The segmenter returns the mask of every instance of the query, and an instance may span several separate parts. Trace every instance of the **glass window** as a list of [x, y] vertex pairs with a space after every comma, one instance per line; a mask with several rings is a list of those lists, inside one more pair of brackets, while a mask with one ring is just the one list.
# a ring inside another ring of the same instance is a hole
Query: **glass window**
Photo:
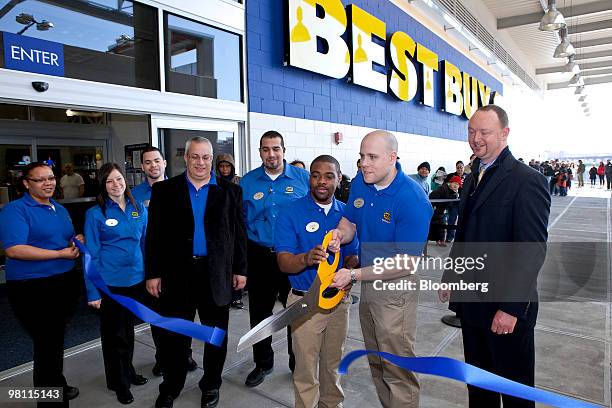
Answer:
[[32, 161], [31, 146], [27, 145], [1, 144], [0, 141], [0, 207], [5, 204], [17, 198], [20, 192], [21, 184], [20, 178], [24, 167]]
[[0, 104], [0, 119], [21, 120], [28, 120], [28, 111], [27, 106], [23, 105], [4, 104]]
[[[0, 0], [0, 35], [4, 32], [26, 36], [62, 44], [64, 53], [64, 77], [152, 89], [159, 89], [158, 36], [157, 9], [131, 1], [105, 0], [73, 0], [69, 1], [53, 0], [36, 1], [32, 0], [20, 1]], [[3, 41], [0, 41], [0, 66], [5, 67]]]
[[214, 157], [216, 158], [218, 154], [223, 153], [234, 155], [234, 134], [231, 132], [190, 130], [170, 129], [160, 129], [160, 138], [167, 163], [166, 173], [168, 177], [176, 176], [184, 172], [186, 168], [184, 160], [185, 146], [186, 141], [197, 136], [204, 137], [210, 140], [213, 146]]
[[242, 101], [242, 73], [240, 36], [232, 33], [166, 13], [165, 17], [166, 47], [166, 87], [168, 91], [199, 96], [236, 101]]

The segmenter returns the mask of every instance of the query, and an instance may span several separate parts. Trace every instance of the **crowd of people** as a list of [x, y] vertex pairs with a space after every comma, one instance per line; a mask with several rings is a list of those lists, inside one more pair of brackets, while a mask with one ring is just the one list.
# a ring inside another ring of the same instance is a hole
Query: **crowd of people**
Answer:
[[[271, 316], [277, 299], [285, 306], [301, 300], [312, 284], [319, 264], [328, 258], [327, 250], [340, 253], [341, 260], [331, 287], [347, 291], [345, 299], [331, 311], [320, 310], [295, 321], [287, 328], [289, 367], [292, 372], [296, 407], [342, 407], [344, 395], [337, 370], [347, 337], [351, 286], [361, 283], [360, 322], [366, 348], [406, 356], [415, 356], [418, 290], [379, 292], [373, 283], [378, 280], [394, 283], [417, 278], [411, 266], [389, 268], [382, 275], [373, 268], [375, 254], [364, 249], [379, 245], [388, 256], [398, 253], [420, 258], [429, 236], [438, 243], [480, 241], [502, 242], [525, 241], [545, 242], [550, 200], [545, 168], [533, 170], [515, 160], [507, 146], [509, 127], [507, 114], [494, 104], [480, 108], [468, 122], [468, 141], [474, 153], [467, 165], [459, 160], [450, 174], [441, 166], [430, 178], [430, 163], [419, 164], [416, 175], [406, 175], [397, 158], [398, 142], [392, 133], [380, 130], [369, 133], [361, 140], [357, 174], [350, 183], [334, 157], [324, 154], [313, 159], [307, 171], [303, 162], [287, 163], [283, 136], [277, 131], [264, 132], [259, 142], [261, 165], [239, 178], [231, 155], [214, 153], [210, 140], [198, 136], [187, 141], [184, 156], [186, 172], [167, 179], [164, 155], [154, 146], [142, 151], [141, 164], [147, 180], [130, 190], [120, 165], [106, 162], [98, 171], [102, 190], [86, 217], [84, 236], [76, 235], [67, 211], [52, 198], [57, 184], [52, 169], [42, 162], [27, 165], [22, 180], [26, 193], [0, 211], [0, 240], [7, 255], [6, 269], [10, 304], [34, 343], [34, 386], [64, 388], [64, 406], [80, 392], [63, 378], [63, 332], [79, 296], [79, 276], [74, 262], [80, 255], [72, 239], [83, 241], [92, 256], [92, 263], [112, 292], [143, 302], [164, 316], [193, 320], [197, 312], [201, 324], [227, 329], [231, 305], [242, 307], [242, 291], [248, 283], [250, 327]], [[439, 291], [440, 300], [449, 301], [462, 320], [466, 362], [533, 387], [533, 332], [538, 304], [490, 302], [468, 306], [457, 302], [453, 292]], [[135, 400], [129, 388], [147, 383], [147, 379], [133, 367], [134, 317], [99, 290], [85, 277], [88, 304], [99, 310], [105, 383], [123, 405]], [[191, 356], [191, 338], [152, 326], [152, 334], [156, 348], [154, 375], [163, 375], [155, 408], [171, 408], [184, 387], [187, 372], [197, 367]], [[416, 375], [372, 354], [367, 357], [376, 391], [383, 407], [419, 407], [420, 386]], [[217, 407], [227, 349], [227, 336], [220, 347], [206, 343], [202, 365], [204, 373], [199, 383], [202, 407]], [[253, 346], [253, 368], [244, 381], [247, 387], [258, 387], [274, 369], [274, 352], [270, 336]], [[500, 394], [469, 386], [470, 407], [500, 406]], [[512, 211], [514, 205], [496, 206], [500, 200], [526, 209], [529, 216], [517, 221], [503, 212]], [[534, 407], [533, 403], [503, 395], [504, 407]], [[518, 267], [538, 274], [540, 253]], [[328, 249], [320, 245], [328, 231], [333, 234]], [[453, 245], [454, 256], [462, 256]]]

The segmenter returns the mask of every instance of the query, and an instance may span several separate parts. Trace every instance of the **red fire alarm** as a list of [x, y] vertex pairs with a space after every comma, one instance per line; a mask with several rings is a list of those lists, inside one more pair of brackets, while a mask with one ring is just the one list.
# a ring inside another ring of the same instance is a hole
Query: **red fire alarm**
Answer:
[[340, 132], [335, 132], [334, 135], [334, 140], [337, 145], [339, 145], [343, 140], [343, 134]]

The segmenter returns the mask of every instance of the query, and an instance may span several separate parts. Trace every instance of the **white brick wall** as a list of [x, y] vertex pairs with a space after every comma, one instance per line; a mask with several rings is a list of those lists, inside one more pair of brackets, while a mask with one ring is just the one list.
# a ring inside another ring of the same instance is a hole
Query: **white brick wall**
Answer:
[[[251, 112], [249, 119], [251, 145], [250, 150], [251, 161], [249, 170], [261, 165], [258, 150], [259, 139], [264, 132], [270, 130], [275, 130], [281, 133], [285, 139], [286, 151], [285, 157], [288, 162], [299, 159], [305, 162], [308, 167], [311, 161], [320, 154], [330, 154], [339, 161], [342, 171], [352, 178], [356, 172], [356, 162], [359, 157], [359, 146], [363, 136], [374, 129], [349, 125], [255, 113]], [[444, 166], [448, 172], [454, 171], [456, 160], [462, 160], [467, 163], [471, 152], [468, 143], [398, 132], [394, 132], [398, 140], [400, 161], [403, 169], [406, 173], [415, 173], [417, 165], [424, 161], [428, 161], [431, 165], [433, 173], [440, 166]], [[342, 132], [344, 141], [339, 145], [334, 144], [334, 132]]]

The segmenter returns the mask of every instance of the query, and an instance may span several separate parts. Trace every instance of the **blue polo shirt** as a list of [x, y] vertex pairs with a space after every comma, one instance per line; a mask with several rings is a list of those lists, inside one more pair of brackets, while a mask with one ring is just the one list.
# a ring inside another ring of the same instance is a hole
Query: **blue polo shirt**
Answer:
[[349, 198], [345, 212], [345, 218], [357, 225], [357, 232], [361, 243], [360, 252], [361, 265], [372, 265], [374, 257], [389, 257], [399, 253], [420, 256], [426, 242], [433, 209], [422, 187], [415, 181], [403, 173], [400, 163], [396, 163], [397, 175], [389, 186], [381, 190], [377, 190], [373, 184], [366, 184], [360, 172], [353, 180]]
[[193, 256], [206, 256], [207, 252], [205, 228], [204, 222], [207, 198], [210, 185], [216, 185], [216, 178], [213, 172], [211, 175], [210, 182], [198, 189], [193, 185], [185, 172], [185, 178], [188, 186], [194, 219]]
[[145, 181], [136, 186], [132, 190], [131, 188], [131, 193], [137, 202], [144, 202], [151, 199], [152, 188], [147, 179]]
[[[146, 229], [148, 216], [147, 210], [140, 202], [137, 209], [127, 200], [125, 212], [113, 201], [109, 199], [106, 202], [106, 217], [102, 212], [101, 206], [97, 205], [86, 211], [84, 230], [86, 246], [91, 253], [93, 263], [107, 285], [119, 287], [125, 287], [132, 286], [144, 280], [144, 253]], [[85, 277], [88, 301], [93, 301], [102, 298], [93, 284]]]
[[[314, 201], [310, 193], [304, 197], [296, 200], [289, 205], [284, 205], [278, 215], [275, 227], [275, 251], [280, 252], [288, 252], [294, 255], [307, 252], [316, 246], [321, 244], [326, 233], [336, 228], [344, 213], [345, 204], [334, 198], [328, 214]], [[293, 288], [302, 291], [308, 291], [317, 273], [318, 266], [316, 265], [305, 269], [300, 273], [288, 275]], [[358, 255], [359, 242], [356, 236], [352, 242], [341, 247], [340, 258], [338, 269], [342, 267], [345, 256]]]
[[[71, 219], [66, 209], [54, 200], [50, 200], [55, 209], [47, 205], [39, 204], [27, 192], [23, 197], [7, 204], [0, 212], [0, 241], [4, 250], [17, 245], [28, 245], [39, 248], [51, 250], [60, 250], [69, 246], [72, 238], [75, 234]], [[56, 259], [40, 261], [14, 259], [7, 257], [5, 267], [7, 280], [21, 280], [46, 277], [64, 273], [74, 268], [74, 260], [64, 259]]]
[[309, 173], [305, 170], [288, 164], [284, 160], [284, 170], [274, 181], [266, 174], [263, 165], [247, 173], [241, 180], [240, 184], [243, 190], [243, 200], [248, 238], [263, 246], [274, 247], [274, 237], [275, 225], [280, 206], [305, 196], [309, 191]]

